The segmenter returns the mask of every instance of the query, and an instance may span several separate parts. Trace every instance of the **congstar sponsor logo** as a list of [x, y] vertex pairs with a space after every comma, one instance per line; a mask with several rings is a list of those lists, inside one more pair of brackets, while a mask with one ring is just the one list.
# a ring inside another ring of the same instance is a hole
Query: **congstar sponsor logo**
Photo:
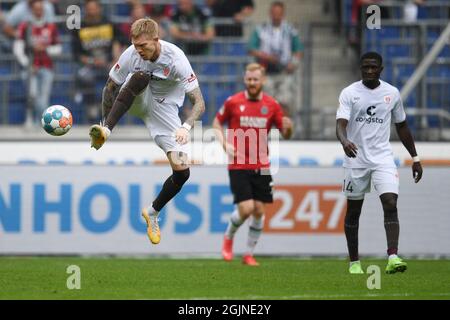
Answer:
[[367, 108], [366, 113], [368, 116], [369, 117], [364, 117], [360, 116], [355, 119], [356, 122], [364, 122], [369, 124], [372, 123], [377, 123], [381, 124], [383, 123], [383, 119], [376, 117], [375, 118], [376, 113], [375, 110], [376, 106], [371, 106]]

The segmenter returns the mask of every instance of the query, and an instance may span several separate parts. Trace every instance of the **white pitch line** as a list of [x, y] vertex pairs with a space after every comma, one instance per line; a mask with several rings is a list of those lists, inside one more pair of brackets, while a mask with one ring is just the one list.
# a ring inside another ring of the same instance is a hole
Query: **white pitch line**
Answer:
[[[282, 299], [280, 300], [301, 299], [322, 299], [345, 298], [362, 298], [391, 297], [410, 297], [417, 296], [424, 297], [429, 296], [433, 297], [444, 296], [450, 296], [450, 292], [448, 293], [432, 293], [428, 294], [420, 295], [414, 293], [382, 294], [373, 293], [361, 294], [346, 294], [324, 295], [311, 295], [307, 294], [303, 295], [281, 296], [256, 296], [234, 297], [192, 297], [186, 299], [193, 300], [244, 300], [248, 299], [255, 300], [262, 300], [266, 299], [270, 300], [274, 300]], [[170, 300], [184, 300], [187, 298], [174, 298]]]

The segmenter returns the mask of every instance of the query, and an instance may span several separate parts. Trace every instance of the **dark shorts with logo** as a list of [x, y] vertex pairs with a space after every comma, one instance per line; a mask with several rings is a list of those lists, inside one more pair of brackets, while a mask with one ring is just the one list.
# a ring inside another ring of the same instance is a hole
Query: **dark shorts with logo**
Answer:
[[238, 203], [243, 201], [252, 199], [267, 203], [273, 203], [273, 189], [272, 191], [273, 183], [272, 178], [269, 172], [261, 172], [261, 170], [229, 170], [230, 183], [230, 187], [234, 197], [234, 203]]

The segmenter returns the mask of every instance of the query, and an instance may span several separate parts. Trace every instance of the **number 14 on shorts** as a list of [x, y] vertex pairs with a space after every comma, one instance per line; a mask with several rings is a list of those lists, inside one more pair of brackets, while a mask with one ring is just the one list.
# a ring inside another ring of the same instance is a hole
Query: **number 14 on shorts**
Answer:
[[349, 192], [353, 192], [353, 188], [352, 181], [347, 181], [344, 179], [342, 191], [344, 192], [348, 191]]

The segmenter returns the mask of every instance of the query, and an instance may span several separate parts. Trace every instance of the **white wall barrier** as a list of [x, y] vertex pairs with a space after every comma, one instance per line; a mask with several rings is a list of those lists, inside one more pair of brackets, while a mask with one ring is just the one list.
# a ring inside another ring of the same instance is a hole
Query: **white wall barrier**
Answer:
[[[109, 141], [98, 151], [91, 148], [89, 142], [77, 142], [61, 140], [54, 141], [22, 142], [12, 141], [0, 143], [0, 164], [94, 164], [147, 165], [166, 159], [164, 153], [158, 148], [154, 142], [148, 141], [129, 142]], [[285, 141], [275, 142], [271, 141], [270, 146], [270, 153], [273, 165], [278, 163], [282, 166], [341, 166], [344, 155], [342, 148], [338, 142], [310, 141]], [[191, 152], [192, 158], [197, 163], [208, 165], [218, 165], [225, 164], [227, 159], [220, 145], [214, 142], [204, 143], [197, 141], [191, 144]], [[450, 166], [450, 143], [416, 143], [417, 149], [422, 160], [429, 163]], [[395, 161], [399, 166], [407, 164], [410, 156], [400, 142], [392, 142]]]
[[[170, 172], [167, 166], [0, 166], [0, 254], [220, 254], [221, 243], [227, 220], [233, 208], [226, 168], [222, 166], [197, 166], [191, 169], [191, 178], [174, 200], [167, 205], [161, 216], [162, 241], [158, 246], [151, 245], [145, 232], [145, 226], [140, 216], [140, 209], [153, 198]], [[283, 168], [274, 176], [276, 202], [269, 208], [264, 232], [255, 254], [269, 254], [346, 255], [346, 247], [343, 225], [346, 201], [340, 191], [343, 172], [341, 168]], [[400, 180], [399, 215], [401, 224], [400, 241], [400, 253], [404, 255], [450, 255], [450, 179], [450, 168], [425, 168], [423, 180], [418, 184], [413, 183], [410, 168], [400, 168]], [[381, 205], [374, 192], [366, 197], [360, 224], [360, 254], [385, 255], [386, 244]], [[247, 229], [246, 225], [238, 231], [236, 242], [236, 253], [242, 253], [245, 248]]]

